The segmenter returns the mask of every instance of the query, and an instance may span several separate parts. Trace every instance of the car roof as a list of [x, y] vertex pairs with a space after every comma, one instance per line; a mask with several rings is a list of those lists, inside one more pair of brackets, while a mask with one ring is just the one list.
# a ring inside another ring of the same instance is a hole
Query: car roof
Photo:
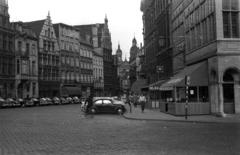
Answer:
[[93, 100], [105, 99], [109, 100], [113, 100], [113, 98], [111, 97], [94, 97]]

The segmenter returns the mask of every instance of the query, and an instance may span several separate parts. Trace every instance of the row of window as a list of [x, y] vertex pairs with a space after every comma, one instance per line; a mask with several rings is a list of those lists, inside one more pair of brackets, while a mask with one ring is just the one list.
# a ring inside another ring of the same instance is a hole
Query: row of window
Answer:
[[216, 34], [214, 19], [214, 13], [203, 20], [198, 24], [194, 27], [188, 31], [186, 33], [186, 51], [188, 52], [205, 44], [215, 39], [216, 38], [215, 34]]
[[22, 60], [24, 59], [20, 60], [18, 58], [17, 63], [17, 74], [21, 74], [32, 75], [37, 75], [37, 68], [36, 63], [35, 61], [31, 61], [33, 62], [26, 60]]
[[13, 37], [0, 33], [0, 49], [6, 50], [13, 51]]
[[103, 69], [100, 69], [94, 68], [93, 76], [96, 77], [103, 77]]
[[60, 66], [59, 60], [59, 56], [50, 55], [44, 54], [39, 54], [39, 61], [38, 59], [39, 63], [39, 64], [46, 65]]
[[78, 43], [74, 43], [76, 44], [70, 42], [64, 41], [62, 39], [61, 44], [61, 46], [60, 46], [62, 50], [64, 50], [72, 52], [78, 52], [79, 54], [80, 45]]
[[79, 39], [79, 35], [80, 35], [78, 31], [77, 33], [77, 31], [65, 28], [61, 28], [60, 33], [60, 34], [64, 36], [71, 37]]
[[39, 79], [44, 80], [50, 80], [54, 81], [55, 80], [59, 80], [60, 79], [59, 76], [59, 71], [55, 69], [39, 69]]
[[53, 52], [55, 51], [55, 42], [47, 41], [44, 40], [43, 42], [44, 46], [44, 48], [43, 46], [44, 51]]
[[[186, 11], [190, 9], [190, 8], [189, 6], [186, 10], [185, 8], [185, 26], [187, 30], [193, 26], [197, 24], [202, 20], [208, 16], [208, 15], [213, 13], [215, 10], [214, 0], [206, 0], [206, 1], [198, 6], [197, 7], [194, 11], [190, 12], [191, 11]], [[193, 4], [193, 3], [194, 2], [190, 3]]]
[[70, 57], [66, 56], [67, 57], [62, 56], [62, 64], [73, 66], [79, 67], [87, 69], [93, 69], [93, 64], [88, 62], [80, 61], [79, 58], [75, 58], [74, 60], [74, 57]]
[[28, 56], [37, 56], [37, 51], [36, 46], [35, 44], [25, 43], [21, 42], [23, 41], [18, 41], [18, 43], [16, 53], [17, 55]]
[[92, 83], [93, 81], [93, 75], [84, 74], [80, 74], [79, 72], [74, 73], [74, 72], [63, 71], [62, 70], [61, 75], [62, 80], [76, 80], [78, 82], [88, 83]]
[[15, 75], [14, 70], [14, 63], [15, 59], [11, 58], [0, 57], [0, 74], [7, 75]]
[[96, 65], [103, 66], [103, 61], [99, 59], [94, 59], [93, 57], [93, 65]]

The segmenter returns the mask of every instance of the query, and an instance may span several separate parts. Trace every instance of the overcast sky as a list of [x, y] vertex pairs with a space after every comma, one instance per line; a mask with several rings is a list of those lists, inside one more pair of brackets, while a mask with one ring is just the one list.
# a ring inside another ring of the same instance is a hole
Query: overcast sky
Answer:
[[70, 25], [79, 25], [100, 23], [104, 23], [105, 14], [107, 15], [109, 27], [111, 33], [113, 54], [115, 54], [118, 46], [118, 42], [120, 43], [121, 49], [123, 52], [123, 59], [125, 59], [125, 55], [129, 60], [129, 55], [132, 44], [132, 40], [135, 36], [139, 47], [143, 41], [142, 28], [143, 27], [142, 20], [142, 13], [140, 10], [140, 4], [141, 0], [8, 0], [9, 7], [10, 21], [21, 21], [25, 22], [45, 19], [49, 11], [53, 23], [57, 23], [61, 22]]

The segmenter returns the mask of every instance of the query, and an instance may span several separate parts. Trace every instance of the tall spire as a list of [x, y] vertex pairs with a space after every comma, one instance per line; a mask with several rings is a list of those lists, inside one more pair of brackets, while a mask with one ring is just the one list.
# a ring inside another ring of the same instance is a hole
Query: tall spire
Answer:
[[107, 14], [105, 14], [105, 23], [108, 23]]
[[120, 43], [118, 41], [118, 49], [120, 49]]

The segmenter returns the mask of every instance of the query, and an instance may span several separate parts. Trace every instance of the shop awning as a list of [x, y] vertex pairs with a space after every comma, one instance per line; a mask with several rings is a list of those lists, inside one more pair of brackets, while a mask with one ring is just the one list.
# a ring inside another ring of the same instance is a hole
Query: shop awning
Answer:
[[77, 96], [81, 95], [82, 91], [81, 93], [81, 88], [77, 87], [62, 87], [62, 95], [65, 96], [71, 96], [76, 95]]
[[161, 80], [159, 81], [158, 81], [147, 86], [141, 88], [142, 91], [159, 91], [160, 90], [160, 86], [165, 82], [167, 81], [165, 80]]
[[146, 80], [142, 79], [139, 79], [133, 83], [130, 90], [132, 92], [141, 92], [141, 88], [145, 86], [146, 84]]
[[186, 67], [186, 68], [179, 73], [175, 75], [173, 75], [175, 76], [163, 84], [160, 88], [161, 91], [164, 91], [173, 90], [174, 87], [184, 87], [185, 85], [185, 76], [190, 76], [190, 85], [188, 86], [208, 86], [208, 75], [207, 70], [208, 72], [207, 64], [206, 60], [205, 62], [203, 62]]

